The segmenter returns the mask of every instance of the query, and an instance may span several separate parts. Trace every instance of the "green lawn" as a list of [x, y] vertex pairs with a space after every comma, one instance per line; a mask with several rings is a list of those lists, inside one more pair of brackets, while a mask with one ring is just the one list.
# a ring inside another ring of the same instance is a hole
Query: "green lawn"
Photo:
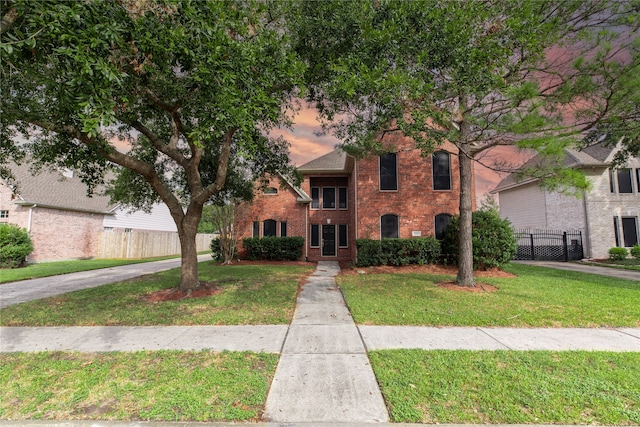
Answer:
[[489, 424], [573, 424], [640, 425], [640, 353], [576, 352], [448, 351], [394, 350], [371, 352], [370, 358], [393, 422]]
[[7, 269], [0, 269], [0, 284], [5, 283], [29, 279], [53, 276], [63, 274], [104, 268], [162, 260], [177, 257], [173, 256], [171, 257], [164, 257], [140, 259], [102, 259], [80, 260], [65, 261], [53, 262], [30, 264], [23, 268]]
[[81, 419], [118, 420], [217, 421], [242, 421], [259, 419], [279, 356], [271, 354], [157, 351], [151, 352], [83, 354], [77, 353], [17, 353], [0, 355], [0, 420], [39, 419], [74, 420]]
[[384, 274], [343, 275], [338, 277], [338, 284], [343, 289], [356, 323], [385, 325], [478, 326], [541, 327], [640, 327], [640, 283], [632, 281], [575, 272], [557, 270], [518, 264], [512, 264], [505, 269], [519, 276], [515, 278], [482, 278], [477, 281], [493, 285], [499, 289], [495, 292], [473, 293], [446, 289], [436, 286], [437, 282], [454, 279], [452, 277], [404, 273]]
[[313, 271], [313, 267], [291, 266], [246, 265], [220, 266], [210, 261], [199, 265], [200, 281], [215, 282], [221, 288], [221, 292], [215, 296], [157, 303], [145, 302], [141, 297], [155, 291], [174, 287], [179, 281], [179, 268], [126, 281], [16, 305], [3, 309], [0, 318], [0, 324], [6, 326], [56, 326], [109, 325], [230, 325], [267, 324], [288, 324], [293, 313], [298, 285], [305, 275]]

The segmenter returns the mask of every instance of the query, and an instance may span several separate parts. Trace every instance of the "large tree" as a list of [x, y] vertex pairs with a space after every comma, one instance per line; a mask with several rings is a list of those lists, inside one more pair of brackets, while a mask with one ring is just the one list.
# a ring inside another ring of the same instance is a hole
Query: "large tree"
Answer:
[[[299, 3], [294, 27], [298, 51], [308, 63], [309, 100], [314, 102], [328, 124], [345, 141], [344, 148], [355, 154], [380, 153], [394, 148], [381, 145], [386, 132], [401, 132], [415, 142], [415, 146], [427, 155], [448, 141], [454, 145], [459, 159], [460, 197], [460, 244], [458, 284], [474, 287], [471, 228], [472, 198], [472, 162], [481, 160], [485, 152], [498, 145], [515, 145], [555, 156], [604, 122], [620, 125], [618, 132], [625, 133], [633, 121], [613, 120], [615, 109], [626, 109], [620, 88], [633, 90], [637, 99], [638, 56], [629, 53], [638, 48], [637, 36], [638, 14], [637, 3], [602, 0], [588, 1], [472, 0], [450, 1], [418, 0], [372, 0], [357, 2], [337, 0]], [[585, 187], [588, 181], [578, 173], [561, 168], [561, 162], [552, 163], [556, 168], [533, 171], [552, 185], [566, 184]]]
[[3, 154], [26, 150], [37, 164], [76, 169], [91, 191], [104, 181], [106, 171], [113, 170], [116, 178], [107, 183], [113, 200], [143, 210], [159, 200], [167, 205], [177, 227], [182, 250], [182, 272], [179, 287], [187, 291], [199, 286], [195, 237], [204, 204], [215, 198], [246, 197], [251, 193], [253, 179], [268, 173], [289, 173], [288, 143], [265, 136], [272, 127], [290, 124], [287, 111], [304, 69], [291, 51], [286, 33], [282, 31], [282, 4], [249, 1], [153, 0], [93, 0], [68, 2], [17, 0], [3, 1], [1, 15], [10, 18], [2, 23], [2, 90], [0, 146]]

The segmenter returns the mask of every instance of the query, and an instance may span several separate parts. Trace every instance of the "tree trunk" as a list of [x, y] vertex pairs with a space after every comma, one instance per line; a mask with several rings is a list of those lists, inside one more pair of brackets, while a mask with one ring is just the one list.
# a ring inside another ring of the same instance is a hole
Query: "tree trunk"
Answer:
[[196, 242], [197, 226], [201, 215], [197, 215], [193, 212], [187, 211], [182, 224], [178, 226], [178, 232], [181, 250], [181, 276], [179, 285], [179, 289], [183, 291], [195, 290], [200, 284], [198, 276], [198, 258]]
[[462, 286], [475, 287], [476, 283], [474, 278], [473, 263], [472, 228], [472, 160], [468, 154], [464, 152], [462, 147], [460, 147], [459, 154], [460, 198], [459, 244], [458, 263], [459, 271], [456, 279], [456, 283]]

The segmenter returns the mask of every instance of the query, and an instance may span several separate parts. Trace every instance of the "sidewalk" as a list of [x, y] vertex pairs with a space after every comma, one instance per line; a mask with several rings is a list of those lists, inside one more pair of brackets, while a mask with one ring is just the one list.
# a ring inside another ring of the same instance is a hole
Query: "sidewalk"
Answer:
[[634, 270], [628, 270], [619, 268], [603, 267], [573, 262], [538, 261], [511, 261], [517, 263], [562, 270], [573, 271], [600, 275], [630, 280], [634, 280], [640, 282], [640, 271]]

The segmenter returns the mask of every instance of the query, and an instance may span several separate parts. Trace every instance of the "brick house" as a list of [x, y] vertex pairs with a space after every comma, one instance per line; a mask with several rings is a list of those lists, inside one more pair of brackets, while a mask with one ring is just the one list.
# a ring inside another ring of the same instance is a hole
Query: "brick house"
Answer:
[[[638, 222], [640, 217], [640, 156], [632, 157], [624, 168], [610, 169], [611, 160], [620, 147], [606, 145], [601, 142], [581, 150], [565, 149], [565, 166], [582, 169], [592, 185], [592, 190], [583, 193], [581, 199], [542, 189], [536, 179], [517, 181], [513, 175], [506, 176], [491, 193], [498, 193], [501, 216], [510, 220], [515, 228], [566, 230], [580, 230], [583, 236], [584, 256], [588, 258], [607, 258], [609, 249], [615, 246], [630, 247], [639, 242]], [[537, 162], [540, 158], [534, 157], [530, 162]]]
[[19, 165], [12, 164], [11, 170], [17, 180], [15, 184], [6, 182], [0, 179], [0, 222], [11, 223], [27, 229], [34, 245], [34, 250], [28, 258], [29, 262], [38, 262], [71, 259], [91, 258], [97, 256], [99, 234], [105, 231], [123, 232], [146, 231], [154, 231], [177, 232], [176, 227], [166, 207], [162, 205], [155, 206], [151, 213], [139, 212], [131, 213], [119, 206], [111, 204], [107, 196], [96, 194], [92, 197], [87, 197], [87, 188], [72, 171], [56, 172], [44, 170], [33, 176], [27, 164]]
[[325, 260], [351, 261], [356, 259], [356, 239], [406, 238], [424, 236], [440, 236], [452, 215], [459, 214], [459, 197], [458, 162], [455, 147], [447, 145], [432, 155], [423, 157], [418, 149], [413, 148], [411, 142], [398, 135], [386, 135], [384, 142], [389, 149], [387, 154], [358, 160], [338, 149], [298, 167], [303, 179], [299, 189], [274, 177], [265, 190], [257, 189], [252, 204], [244, 204], [237, 210], [235, 227], [239, 245], [239, 254], [243, 256], [241, 241], [246, 237], [281, 236], [301, 236], [305, 238], [304, 257], [310, 261]]

